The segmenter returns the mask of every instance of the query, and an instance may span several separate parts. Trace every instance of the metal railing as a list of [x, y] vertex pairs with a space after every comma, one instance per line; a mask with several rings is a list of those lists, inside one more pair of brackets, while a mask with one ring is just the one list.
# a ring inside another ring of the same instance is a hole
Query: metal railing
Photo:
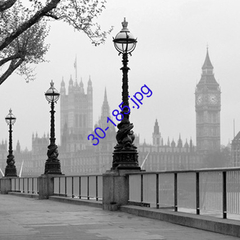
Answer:
[[12, 192], [17, 192], [33, 194], [37, 194], [39, 193], [38, 182], [38, 177], [21, 177], [19, 178], [11, 178], [11, 186], [10, 188]]
[[76, 198], [90, 200], [95, 200], [97, 201], [102, 200], [102, 175], [84, 175], [80, 176], [62, 176], [54, 177], [54, 195]]
[[216, 169], [201, 169], [197, 170], [175, 171], [147, 172], [133, 173], [129, 173], [129, 203], [143, 206], [159, 208], [163, 208], [191, 213], [212, 215], [216, 217], [240, 219], [240, 168], [220, 168]]
[[[175, 211], [187, 212], [204, 215], [211, 215], [217, 217], [236, 219], [240, 220], [240, 168], [219, 168], [215, 169], [206, 169], [179, 171], [142, 172], [128, 173], [129, 179], [129, 204], [133, 204], [150, 207], [169, 209]], [[54, 195], [90, 200], [102, 201], [102, 196], [103, 182], [102, 175], [96, 175], [66, 176], [57, 176], [53, 178], [54, 182]], [[33, 194], [39, 194], [38, 177], [22, 177], [20, 178], [11, 178], [11, 184], [10, 188], [12, 192], [19, 192]]]

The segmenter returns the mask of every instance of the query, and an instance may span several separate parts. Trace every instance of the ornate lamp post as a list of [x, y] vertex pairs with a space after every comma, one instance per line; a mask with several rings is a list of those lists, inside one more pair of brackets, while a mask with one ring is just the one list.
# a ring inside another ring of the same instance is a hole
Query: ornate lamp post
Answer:
[[133, 124], [129, 120], [130, 111], [128, 97], [129, 97], [128, 90], [128, 73], [129, 69], [128, 64], [128, 55], [135, 49], [137, 41], [130, 32], [127, 27], [128, 23], [124, 17], [124, 21], [122, 23], [122, 29], [116, 36], [113, 40], [115, 48], [119, 53], [119, 55], [122, 54], [122, 60], [123, 66], [121, 69], [123, 74], [122, 83], [122, 112], [123, 118], [117, 127], [119, 129], [116, 136], [117, 144], [113, 153], [113, 157], [112, 170], [128, 169], [131, 170], [140, 170], [138, 163], [138, 158], [137, 147], [133, 143], [135, 137], [133, 131], [132, 132]]
[[58, 149], [57, 145], [55, 143], [56, 138], [55, 137], [55, 125], [54, 112], [55, 114], [54, 108], [54, 104], [57, 103], [58, 100], [60, 95], [56, 89], [54, 87], [54, 82], [52, 81], [51, 80], [50, 87], [45, 94], [45, 96], [49, 104], [50, 102], [51, 106], [51, 109], [50, 114], [51, 112], [50, 132], [50, 145], [48, 146], [48, 150], [47, 154], [48, 158], [46, 161], [45, 166], [45, 170], [44, 174], [62, 174], [61, 171], [60, 160], [59, 162], [58, 155]]
[[10, 109], [8, 114], [5, 119], [7, 124], [9, 125], [9, 153], [7, 157], [7, 165], [5, 169], [5, 177], [17, 177], [17, 172], [16, 168], [15, 163], [12, 146], [12, 127], [16, 121], [16, 117], [12, 114], [12, 110]]

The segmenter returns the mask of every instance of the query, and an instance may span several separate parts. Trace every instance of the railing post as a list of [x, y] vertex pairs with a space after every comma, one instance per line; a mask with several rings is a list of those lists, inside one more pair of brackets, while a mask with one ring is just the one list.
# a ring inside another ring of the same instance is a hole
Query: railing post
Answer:
[[25, 189], [24, 186], [24, 178], [22, 178], [23, 181], [23, 194], [25, 190], [24, 189]]
[[87, 176], [87, 199], [89, 200], [90, 199], [89, 194], [89, 176]]
[[67, 176], [65, 176], [65, 197], [67, 197]]
[[178, 211], [178, 194], [177, 191], [178, 193], [177, 182], [177, 173], [174, 173], [174, 210], [177, 211]]
[[159, 206], [159, 174], [156, 174], [156, 207], [158, 210]]
[[15, 181], [13, 177], [11, 180], [11, 191], [14, 192], [15, 190]]
[[34, 178], [32, 176], [32, 194], [34, 194]]
[[98, 201], [98, 176], [96, 176], [96, 201]]
[[14, 191], [13, 190], [13, 182], [12, 181], [13, 179], [11, 177], [10, 182], [10, 192]]
[[74, 177], [72, 177], [72, 198], [74, 198]]
[[37, 194], [39, 194], [39, 188], [40, 190], [39, 184], [40, 186], [40, 181], [38, 177], [37, 180]]
[[200, 195], [199, 180], [199, 172], [196, 172], [196, 214], [199, 215], [200, 213]]
[[140, 199], [141, 197], [141, 204], [143, 201], [143, 174], [141, 174], [141, 194]]
[[222, 191], [223, 195], [222, 197], [223, 199], [223, 219], [226, 219], [227, 217], [227, 196], [226, 181], [226, 171], [223, 171], [222, 173], [223, 189], [223, 193]]
[[59, 176], [59, 197], [61, 193], [61, 178]]
[[81, 176], [79, 176], [79, 199], [81, 199]]
[[29, 178], [27, 178], [27, 193], [30, 193], [29, 184]]

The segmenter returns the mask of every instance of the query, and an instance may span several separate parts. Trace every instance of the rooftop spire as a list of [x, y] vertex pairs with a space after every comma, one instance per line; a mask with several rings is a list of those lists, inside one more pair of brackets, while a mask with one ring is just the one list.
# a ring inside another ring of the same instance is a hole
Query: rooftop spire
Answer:
[[105, 86], [104, 98], [104, 102], [107, 102], [107, 95], [106, 88]]
[[178, 145], [179, 148], [183, 147], [182, 146], [181, 134], [179, 134]]
[[159, 134], [159, 127], [157, 119], [156, 119], [154, 127], [154, 134]]
[[92, 85], [91, 76], [89, 76], [88, 85]]
[[79, 84], [80, 88], [80, 92], [83, 93], [84, 93], [84, 88], [82, 78], [81, 79], [81, 80]]
[[107, 94], [106, 87], [105, 88], [104, 95], [104, 99], [102, 107], [102, 115], [103, 115], [106, 114], [104, 115], [108, 114], [109, 110], [109, 106], [107, 98]]
[[210, 60], [209, 55], [208, 48], [207, 46], [207, 51], [204, 63], [202, 67], [202, 71], [201, 78], [197, 86], [198, 89], [202, 89], [206, 87], [217, 90], [219, 87], [219, 85], [216, 80], [214, 76], [213, 70], [213, 66]]
[[213, 69], [213, 66], [210, 60], [208, 51], [208, 47], [207, 45], [207, 50], [206, 57], [204, 63], [202, 67], [202, 69]]
[[107, 98], [107, 93], [106, 88], [105, 86], [104, 99], [102, 106], [101, 119], [100, 117], [99, 124], [101, 126], [105, 126], [106, 124], [105, 125], [106, 121], [106, 118], [110, 116], [109, 115], [110, 110]]

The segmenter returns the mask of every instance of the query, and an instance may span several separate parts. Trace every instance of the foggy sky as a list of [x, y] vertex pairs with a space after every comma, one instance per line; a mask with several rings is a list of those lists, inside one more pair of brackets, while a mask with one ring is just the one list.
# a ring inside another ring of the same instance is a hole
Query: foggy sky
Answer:
[[[122, 64], [121, 59], [113, 45], [112, 39], [122, 28], [121, 23], [125, 16], [129, 24], [128, 28], [138, 41], [136, 49], [129, 58], [129, 85], [130, 97], [145, 84], [153, 91], [152, 96], [144, 99], [139, 109], [133, 109], [129, 118], [134, 125], [134, 132], [140, 135], [140, 142], [152, 143], [152, 135], [155, 119], [158, 119], [160, 130], [165, 144], [168, 138], [178, 140], [179, 134], [184, 142], [191, 138], [196, 144], [195, 87], [201, 76], [201, 70], [206, 54], [207, 44], [209, 51], [209, 55], [214, 68], [215, 78], [220, 85], [222, 94], [221, 121], [221, 143], [225, 145], [233, 139], [233, 119], [235, 119], [237, 133], [240, 129], [240, 1], [208, 0], [170, 0], [166, 1], [156, 0], [145, 1], [141, 0], [110, 0], [107, 4], [107, 8], [98, 20], [103, 29], [107, 30], [114, 25], [114, 30], [109, 36], [105, 44], [95, 47], [84, 33], [75, 31], [67, 25], [61, 22], [52, 22], [51, 30], [47, 40], [51, 47], [45, 58], [50, 61], [36, 66], [36, 80], [27, 84], [21, 76], [14, 74], [4, 83], [0, 87], [0, 101], [1, 105], [0, 120], [1, 140], [8, 139], [8, 128], [4, 119], [11, 107], [17, 119], [13, 129], [13, 139], [14, 149], [18, 139], [22, 149], [31, 149], [31, 143], [32, 133], [42, 136], [49, 131], [50, 123], [50, 106], [45, 99], [44, 93], [50, 86], [51, 79], [55, 82], [55, 87], [60, 91], [60, 84], [63, 77], [67, 87], [71, 73], [75, 82], [74, 62], [76, 55], [78, 60], [78, 82], [82, 79], [86, 92], [87, 82], [90, 75], [93, 85], [94, 125], [100, 116], [104, 93], [106, 87], [108, 100], [111, 110], [116, 109], [121, 102], [121, 88], [122, 74], [120, 70]], [[60, 140], [60, 125], [59, 121], [60, 113], [60, 101], [56, 108], [56, 122], [57, 144]]]

